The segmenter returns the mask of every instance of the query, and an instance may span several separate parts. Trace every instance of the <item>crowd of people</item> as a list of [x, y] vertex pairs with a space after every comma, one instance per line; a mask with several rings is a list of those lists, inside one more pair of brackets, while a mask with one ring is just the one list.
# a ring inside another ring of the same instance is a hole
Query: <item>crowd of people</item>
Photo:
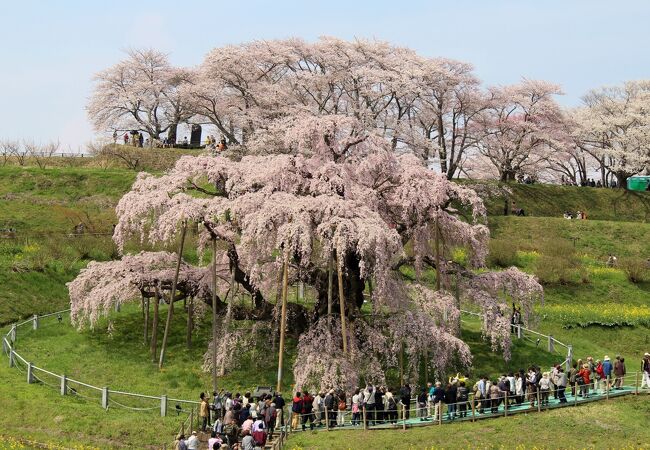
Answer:
[[581, 180], [579, 183], [565, 176], [561, 176], [560, 182], [562, 185], [569, 186], [593, 187], [598, 188], [607, 187], [612, 188], [616, 188], [617, 184], [616, 180], [612, 180], [604, 186], [601, 180], [595, 180], [592, 178], [588, 178], [585, 180]]
[[[187, 136], [179, 141], [172, 137], [164, 137], [161, 139], [154, 139], [151, 141], [145, 137], [144, 133], [134, 130], [133, 131], [127, 132], [121, 138], [124, 144], [142, 148], [152, 146], [156, 148], [169, 148], [177, 146], [183, 147], [187, 147], [190, 143]], [[213, 135], [208, 135], [205, 142], [205, 148], [214, 152], [220, 152], [225, 150], [228, 148], [226, 139], [223, 135], [218, 141]], [[117, 131], [113, 131], [113, 143], [116, 144], [118, 140], [118, 136]]]
[[579, 210], [575, 212], [568, 210], [564, 212], [563, 217], [566, 219], [586, 220], [587, 219], [587, 215], [585, 211], [583, 211]]
[[[201, 431], [211, 433], [208, 449], [231, 449], [254, 450], [263, 448], [276, 429], [286, 426], [294, 430], [350, 426], [355, 427], [392, 424], [413, 418], [423, 421], [453, 420], [466, 417], [470, 414], [493, 414], [505, 407], [545, 407], [549, 405], [551, 396], [560, 403], [567, 403], [567, 393], [574, 397], [587, 398], [614, 390], [622, 389], [627, 371], [624, 357], [617, 355], [613, 362], [605, 355], [601, 361], [590, 356], [576, 361], [567, 372], [561, 364], [552, 365], [547, 372], [535, 365], [491, 379], [483, 375], [471, 385], [468, 375], [456, 374], [445, 383], [438, 381], [416, 390], [407, 383], [398, 389], [369, 385], [348, 393], [340, 389], [331, 389], [321, 392], [297, 391], [290, 402], [285, 401], [281, 393], [260, 395], [256, 399], [249, 393], [214, 392], [211, 398], [201, 392], [199, 413], [201, 420]], [[179, 435], [176, 442], [176, 450], [199, 450], [198, 434], [194, 431], [187, 441], [184, 435]], [[650, 389], [650, 353], [645, 353], [641, 363], [642, 377], [640, 389]]]

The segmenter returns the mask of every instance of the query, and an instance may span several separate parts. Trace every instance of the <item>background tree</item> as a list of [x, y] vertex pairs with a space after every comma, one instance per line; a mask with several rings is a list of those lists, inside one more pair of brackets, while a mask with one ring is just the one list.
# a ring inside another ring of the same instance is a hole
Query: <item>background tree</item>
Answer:
[[583, 98], [584, 106], [576, 113], [577, 123], [576, 132], [579, 136], [581, 146], [599, 162], [604, 185], [610, 173], [616, 178], [618, 187], [625, 188], [628, 176], [650, 169], [650, 114], [648, 110], [650, 103], [650, 81], [642, 80], [625, 82], [622, 86], [605, 87], [591, 91]]
[[523, 80], [520, 84], [490, 88], [487, 101], [487, 107], [482, 113], [480, 128], [482, 137], [477, 146], [478, 152], [495, 167], [500, 181], [513, 181], [516, 175], [533, 174], [544, 166], [551, 149], [551, 143], [559, 139], [563, 121], [561, 109], [552, 97], [561, 94], [559, 86], [543, 81]]
[[172, 68], [165, 54], [152, 49], [146, 50], [130, 50], [126, 59], [99, 73], [95, 78], [96, 84], [87, 109], [90, 118], [97, 131], [128, 130], [137, 130], [147, 133], [153, 139], [159, 139], [161, 135], [180, 123], [189, 119], [192, 115], [187, 98], [183, 96], [182, 85], [187, 81], [189, 74], [187, 70]]

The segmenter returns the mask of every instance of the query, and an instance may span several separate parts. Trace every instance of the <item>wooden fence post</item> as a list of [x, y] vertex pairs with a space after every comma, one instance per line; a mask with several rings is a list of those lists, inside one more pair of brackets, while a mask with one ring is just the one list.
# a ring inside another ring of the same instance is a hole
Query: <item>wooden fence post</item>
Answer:
[[635, 395], [638, 395], [639, 393], [639, 372], [635, 372]]
[[191, 434], [191, 432], [194, 426], [194, 406], [191, 407], [190, 416], [190, 420], [189, 425], [188, 434]]
[[[326, 431], [329, 431], [329, 422], [328, 409], [329, 408], [325, 407], [325, 415], [326, 427]], [[364, 408], [364, 425], [365, 423], [365, 406]]]
[[577, 401], [579, 392], [578, 389], [579, 389], [579, 385], [576, 381], [575, 384], [575, 391], [574, 402], [574, 406], [577, 406]]
[[554, 340], [552, 335], [549, 335], [548, 338], [548, 352], [550, 353], [554, 352]]
[[439, 401], [438, 404], [438, 424], [441, 425], [442, 423], [442, 412], [443, 414], [442, 407], [442, 401]]
[[516, 330], [517, 338], [520, 339], [522, 338], [522, 328], [520, 324], [517, 324], [516, 326]]
[[39, 325], [39, 319], [37, 314], [34, 314], [33, 319], [33, 330], [37, 330]]
[[402, 407], [402, 419], [403, 417], [402, 423], [402, 427], [405, 432], [406, 428], [406, 405], [403, 404]]
[[11, 330], [10, 338], [13, 345], [14, 341], [15, 343], [16, 337], [16, 324], [13, 324]]
[[[13, 349], [10, 349], [9, 354], [9, 367], [15, 367], [15, 357]], [[637, 376], [637, 381], [638, 381], [638, 377]], [[637, 388], [637, 392], [638, 394], [638, 390]], [[637, 382], [637, 387], [638, 385], [638, 383]]]
[[367, 430], [366, 413], [366, 409], [365, 404], [362, 408], [362, 412], [363, 424], [364, 430]]
[[538, 412], [541, 412], [540, 395], [540, 390], [538, 386], [537, 388], [537, 394], [536, 392], [537, 398], [537, 406]]
[[162, 395], [161, 398], [161, 407], [160, 411], [161, 417], [165, 417], [167, 413], [167, 395]]
[[609, 400], [609, 389], [610, 381], [610, 377], [609, 374], [606, 378], [606, 399]]
[[475, 410], [476, 404], [475, 406], [476, 401], [475, 397], [473, 397], [471, 402], [472, 414], [472, 422], [476, 421], [475, 420]]
[[103, 387], [102, 390], [102, 395], [101, 402], [102, 408], [107, 409], [108, 409], [108, 389], [107, 387]]
[[64, 373], [61, 377], [60, 392], [61, 395], [67, 395], [67, 378], [65, 374]]
[[508, 413], [508, 391], [505, 391], [504, 411], [504, 416], [507, 417]]
[[28, 362], [27, 365], [27, 383], [30, 384], [34, 382], [33, 371], [33, 364], [30, 362]]

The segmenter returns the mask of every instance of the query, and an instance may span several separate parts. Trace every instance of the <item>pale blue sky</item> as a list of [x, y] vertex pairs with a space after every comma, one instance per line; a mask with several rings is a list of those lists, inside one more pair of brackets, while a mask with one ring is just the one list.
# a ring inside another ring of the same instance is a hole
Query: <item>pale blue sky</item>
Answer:
[[588, 89], [606, 84], [616, 84], [629, 79], [650, 78], [650, 1], [544, 0], [382, 1], [311, 1], [305, 0], [231, 1], [63, 1], [0, 0], [0, 62], [0, 138], [25, 138], [42, 141], [59, 139], [65, 148], [76, 150], [94, 136], [83, 109], [91, 90], [91, 79], [94, 73], [118, 61], [126, 48], [154, 47], [169, 53], [173, 63], [180, 65], [197, 65], [209, 49], [231, 43], [296, 36], [309, 40], [325, 35], [349, 39], [356, 37], [375, 38], [410, 47], [427, 56], [445, 56], [473, 63], [478, 76], [488, 84], [510, 84], [523, 77], [544, 79], [561, 84], [566, 94], [560, 101], [573, 106]]

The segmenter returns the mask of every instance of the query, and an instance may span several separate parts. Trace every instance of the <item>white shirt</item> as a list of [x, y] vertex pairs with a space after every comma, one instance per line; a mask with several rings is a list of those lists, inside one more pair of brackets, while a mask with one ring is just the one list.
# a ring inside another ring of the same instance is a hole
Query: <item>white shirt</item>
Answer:
[[523, 385], [523, 379], [524, 378], [520, 377], [516, 379], [515, 384], [516, 388], [515, 393], [518, 395], [522, 395], [524, 394]]
[[199, 446], [199, 440], [197, 436], [193, 434], [194, 435], [191, 435], [187, 441], [187, 444], [188, 450], [198, 450]]

